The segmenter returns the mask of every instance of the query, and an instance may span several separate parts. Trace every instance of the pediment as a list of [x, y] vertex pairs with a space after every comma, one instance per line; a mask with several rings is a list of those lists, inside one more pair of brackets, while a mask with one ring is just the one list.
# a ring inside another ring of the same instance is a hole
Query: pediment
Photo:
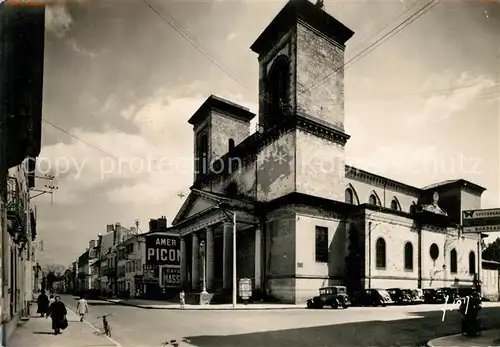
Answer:
[[204, 198], [198, 195], [191, 192], [182, 206], [177, 215], [174, 219], [172, 226], [182, 221], [200, 213], [214, 206], [214, 202], [212, 200]]

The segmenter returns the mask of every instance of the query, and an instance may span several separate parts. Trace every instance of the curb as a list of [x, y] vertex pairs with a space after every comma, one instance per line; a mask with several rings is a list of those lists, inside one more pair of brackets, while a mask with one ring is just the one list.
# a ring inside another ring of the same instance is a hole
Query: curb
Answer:
[[194, 311], [255, 311], [278, 310], [291, 310], [306, 309], [306, 307], [278, 307], [272, 308], [274, 307], [252, 308], [238, 307], [234, 308], [232, 307], [222, 308], [192, 308], [188, 307], [184, 308], [176, 307], [172, 305], [174, 307], [154, 307], [142, 305], [138, 305], [132, 304], [125, 302], [118, 302], [112, 301], [108, 299], [101, 299], [103, 300], [117, 305], [133, 307], [144, 309], [161, 310], [171, 310]]

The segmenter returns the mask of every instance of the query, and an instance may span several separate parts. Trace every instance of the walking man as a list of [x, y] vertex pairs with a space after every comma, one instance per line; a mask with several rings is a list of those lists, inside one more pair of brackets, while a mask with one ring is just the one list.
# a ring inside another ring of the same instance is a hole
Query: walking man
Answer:
[[180, 303], [181, 308], [185, 308], [185, 294], [183, 290], [182, 290], [179, 295]]
[[88, 312], [88, 304], [84, 297], [82, 295], [79, 300], [77, 306], [77, 310], [80, 316], [80, 322], [83, 322], [85, 314], [89, 313]]

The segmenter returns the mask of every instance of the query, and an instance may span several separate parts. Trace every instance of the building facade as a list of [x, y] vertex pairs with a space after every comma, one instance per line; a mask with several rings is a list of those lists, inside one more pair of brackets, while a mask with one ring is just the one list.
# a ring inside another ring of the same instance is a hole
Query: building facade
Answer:
[[481, 195], [485, 189], [465, 180], [448, 181], [420, 188], [392, 180], [345, 164], [345, 147], [350, 137], [344, 130], [344, 52], [346, 43], [355, 33], [318, 7], [306, 0], [292, 0], [287, 3], [250, 48], [258, 54], [259, 74], [259, 123], [257, 132], [250, 136], [250, 122], [255, 116], [247, 108], [211, 95], [188, 122], [193, 125], [195, 172], [191, 192], [172, 223], [173, 229], [180, 234], [181, 280], [184, 289], [197, 292], [201, 289], [202, 263], [205, 267], [207, 289], [213, 293], [228, 294], [232, 287], [233, 228], [235, 228], [237, 278], [252, 278], [254, 297], [271, 296], [284, 302], [302, 303], [324, 285], [344, 284], [352, 291], [368, 288], [417, 288], [477, 285], [481, 283], [481, 235], [461, 233], [461, 211], [481, 208]]

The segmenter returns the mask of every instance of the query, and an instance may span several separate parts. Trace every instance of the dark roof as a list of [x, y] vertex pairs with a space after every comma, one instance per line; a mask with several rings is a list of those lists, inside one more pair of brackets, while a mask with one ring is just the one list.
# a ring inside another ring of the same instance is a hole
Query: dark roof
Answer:
[[480, 192], [480, 193], [484, 192], [487, 189], [483, 187], [473, 183], [464, 179], [454, 179], [450, 180], [447, 180], [439, 182], [423, 187], [422, 190], [429, 190], [438, 188], [442, 188], [448, 186], [455, 185], [468, 186]]
[[214, 95], [210, 95], [200, 107], [188, 121], [188, 123], [193, 125], [197, 125], [204, 121], [208, 114], [211, 110], [216, 109], [226, 114], [244, 121], [249, 122], [255, 117], [255, 114], [253, 113], [247, 108], [232, 102]]
[[303, 21], [314, 28], [340, 44], [344, 45], [349, 39], [353, 36], [354, 32], [322, 9], [316, 6], [307, 0], [290, 0], [272, 21], [252, 45], [251, 50], [258, 54], [268, 51], [270, 47], [276, 43], [280, 36], [287, 32], [297, 24], [298, 20]]

